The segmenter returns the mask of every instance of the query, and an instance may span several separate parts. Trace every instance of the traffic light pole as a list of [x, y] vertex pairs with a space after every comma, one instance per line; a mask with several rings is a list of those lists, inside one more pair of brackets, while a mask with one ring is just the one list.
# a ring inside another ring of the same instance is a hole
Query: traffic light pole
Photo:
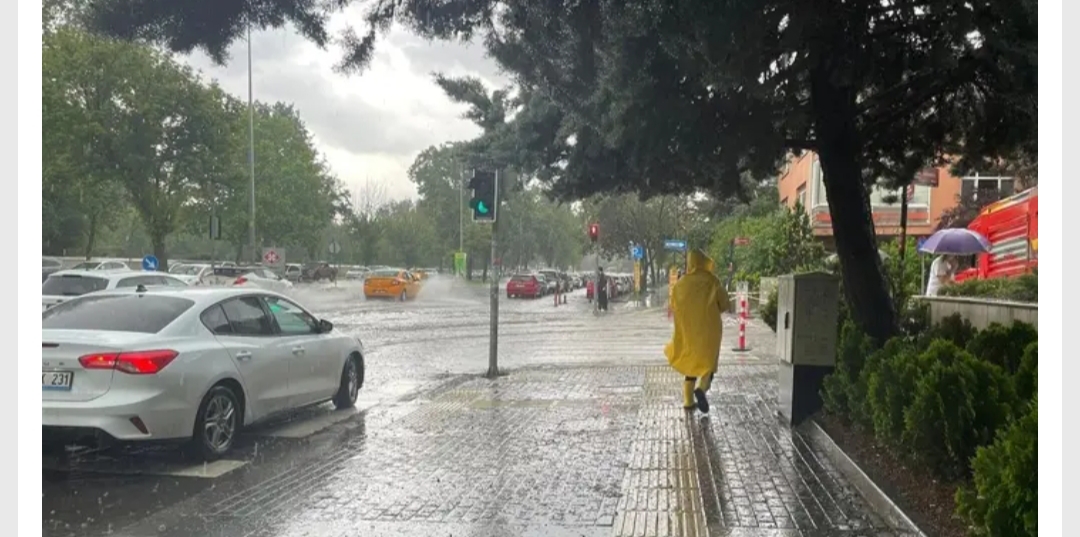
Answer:
[[490, 256], [492, 267], [492, 273], [490, 285], [490, 324], [489, 347], [489, 365], [487, 377], [493, 379], [498, 376], [498, 323], [499, 301], [499, 282], [501, 274], [501, 261], [499, 261], [497, 245], [498, 217], [498, 170], [495, 170], [495, 190], [496, 196], [494, 208], [496, 217], [491, 223], [491, 249]]
[[498, 259], [497, 240], [498, 218], [491, 223], [491, 244], [492, 276], [490, 284], [490, 324], [489, 347], [489, 364], [487, 378], [495, 378], [499, 375], [498, 366], [498, 324], [499, 302], [499, 283], [501, 272], [501, 263], [495, 263]]

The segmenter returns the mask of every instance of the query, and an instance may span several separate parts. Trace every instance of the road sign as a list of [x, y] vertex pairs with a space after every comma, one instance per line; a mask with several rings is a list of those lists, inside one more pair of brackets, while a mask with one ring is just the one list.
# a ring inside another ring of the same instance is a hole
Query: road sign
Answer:
[[330, 255], [335, 255], [341, 252], [341, 248], [340, 243], [336, 240], [331, 240], [328, 246]]
[[262, 259], [264, 265], [272, 267], [279, 267], [285, 264], [285, 254], [284, 250], [272, 247], [270, 248], [263, 248]]
[[148, 271], [157, 271], [159, 266], [158, 259], [154, 255], [150, 254], [145, 256], [142, 260], [142, 266], [143, 270]]
[[749, 245], [750, 241], [749, 237], [736, 237], [733, 241], [735, 246], [744, 246]]
[[664, 241], [664, 248], [668, 250], [680, 251], [685, 251], [687, 247], [686, 241], [680, 240], [669, 239]]
[[636, 261], [643, 259], [644, 255], [644, 250], [643, 246], [639, 245], [633, 245], [631, 248], [631, 257]]

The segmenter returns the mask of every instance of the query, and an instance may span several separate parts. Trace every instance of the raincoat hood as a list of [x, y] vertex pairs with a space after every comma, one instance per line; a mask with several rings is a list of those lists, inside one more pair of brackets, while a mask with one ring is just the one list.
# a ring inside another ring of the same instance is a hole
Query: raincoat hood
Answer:
[[712, 259], [707, 256], [704, 252], [699, 249], [695, 249], [689, 252], [687, 263], [687, 275], [701, 271], [712, 272], [715, 265]]

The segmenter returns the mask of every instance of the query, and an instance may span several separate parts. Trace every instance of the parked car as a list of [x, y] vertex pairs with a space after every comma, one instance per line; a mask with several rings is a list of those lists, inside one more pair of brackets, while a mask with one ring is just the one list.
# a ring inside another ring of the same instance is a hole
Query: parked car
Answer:
[[507, 283], [506, 288], [507, 297], [511, 299], [524, 297], [537, 298], [543, 296], [546, 283], [542, 282], [535, 274], [514, 274]]
[[303, 269], [300, 264], [290, 263], [285, 265], [284, 277], [291, 282], [296, 283], [300, 282], [303, 276]]
[[61, 261], [57, 259], [43, 256], [42, 259], [42, 283], [49, 277], [48, 276], [63, 269], [63, 266]]
[[244, 273], [237, 278], [233, 283], [234, 286], [239, 286], [256, 287], [270, 290], [278, 292], [284, 292], [293, 288], [292, 282], [283, 278], [271, 270], [263, 268], [258, 268]]
[[79, 263], [72, 267], [71, 270], [131, 270], [131, 268], [126, 262], [119, 260], [92, 260]]
[[48, 447], [58, 439], [136, 442], [185, 439], [195, 453], [208, 462], [228, 454], [240, 429], [290, 410], [331, 401], [340, 409], [353, 407], [364, 380], [363, 346], [358, 338], [334, 331], [332, 322], [317, 318], [291, 299], [259, 288], [186, 288], [113, 290], [89, 294], [42, 312], [42, 381], [43, 439]]
[[137, 271], [69, 270], [56, 271], [42, 283], [42, 299], [43, 311], [73, 298], [92, 292], [122, 288], [134, 288], [140, 285], [147, 287], [165, 286], [170, 287], [187, 287], [188, 283], [168, 273]]
[[186, 282], [190, 285], [204, 285], [208, 283], [208, 278], [214, 274], [212, 266], [208, 264], [185, 264], [175, 271], [170, 267], [169, 274]]

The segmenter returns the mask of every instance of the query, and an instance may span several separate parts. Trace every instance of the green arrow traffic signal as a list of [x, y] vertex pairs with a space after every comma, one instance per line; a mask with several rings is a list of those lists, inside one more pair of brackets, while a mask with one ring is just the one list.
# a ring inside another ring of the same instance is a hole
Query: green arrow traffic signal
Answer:
[[489, 213], [489, 209], [481, 199], [477, 202], [476, 209], [480, 214], [487, 214]]

